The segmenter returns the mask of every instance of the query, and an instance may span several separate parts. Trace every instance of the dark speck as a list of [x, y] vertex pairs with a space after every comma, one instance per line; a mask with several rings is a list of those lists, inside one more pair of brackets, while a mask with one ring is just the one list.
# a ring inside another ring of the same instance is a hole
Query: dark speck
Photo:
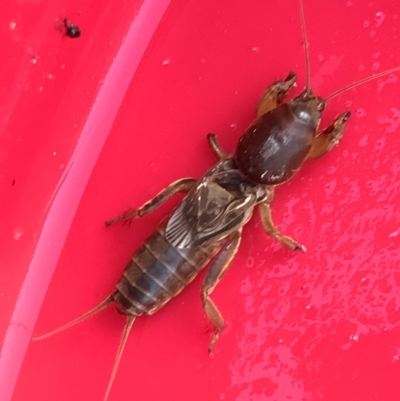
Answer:
[[70, 22], [69, 22], [67, 18], [66, 18], [63, 20], [66, 31], [66, 35], [71, 38], [79, 38], [81, 35], [81, 31], [79, 27]]

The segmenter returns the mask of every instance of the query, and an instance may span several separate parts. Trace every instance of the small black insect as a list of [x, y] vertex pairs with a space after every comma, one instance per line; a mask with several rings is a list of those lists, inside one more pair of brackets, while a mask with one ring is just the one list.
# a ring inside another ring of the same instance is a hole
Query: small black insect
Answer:
[[67, 18], [64, 18], [63, 21], [66, 32], [66, 35], [71, 38], [79, 38], [81, 35], [81, 31], [79, 27], [74, 24], [70, 22], [69, 22]]

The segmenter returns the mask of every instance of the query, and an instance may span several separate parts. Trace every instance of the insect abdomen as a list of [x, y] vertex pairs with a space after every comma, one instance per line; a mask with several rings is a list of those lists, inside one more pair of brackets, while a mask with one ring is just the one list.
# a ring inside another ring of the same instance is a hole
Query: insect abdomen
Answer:
[[114, 298], [118, 309], [121, 313], [134, 315], [153, 314], [179, 293], [192, 281], [201, 269], [207, 265], [210, 260], [220, 250], [220, 242], [207, 246], [184, 249], [178, 249], [170, 244], [165, 237], [165, 227], [168, 220], [167, 218], [135, 253], [127, 265], [121, 278], [117, 284]]

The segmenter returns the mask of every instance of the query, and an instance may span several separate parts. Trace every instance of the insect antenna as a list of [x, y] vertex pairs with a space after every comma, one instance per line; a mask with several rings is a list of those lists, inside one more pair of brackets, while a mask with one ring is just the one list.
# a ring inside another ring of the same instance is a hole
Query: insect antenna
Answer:
[[303, 0], [300, 0], [300, 5], [301, 23], [304, 51], [305, 55], [306, 69], [306, 91], [307, 95], [309, 95], [310, 87], [310, 66], [309, 57], [308, 44], [306, 28], [304, 12]]
[[104, 399], [104, 401], [107, 401], [108, 396], [110, 392], [121, 358], [127, 339], [133, 324], [136, 316], [132, 315], [129, 315], [126, 323], [120, 343], [116, 358], [106, 392]]
[[49, 337], [60, 332], [81, 322], [100, 311], [110, 304], [114, 299], [113, 300], [113, 295], [110, 295], [110, 296], [98, 305], [91, 310], [74, 320], [42, 336], [35, 337], [31, 340], [36, 341], [41, 340]]
[[327, 102], [346, 91], [356, 87], [365, 83], [379, 78], [390, 74], [395, 72], [400, 71], [400, 66], [398, 66], [391, 69], [382, 72], [377, 74], [375, 74], [360, 80], [354, 83], [348, 85], [334, 92], [330, 95], [325, 98], [325, 102]]

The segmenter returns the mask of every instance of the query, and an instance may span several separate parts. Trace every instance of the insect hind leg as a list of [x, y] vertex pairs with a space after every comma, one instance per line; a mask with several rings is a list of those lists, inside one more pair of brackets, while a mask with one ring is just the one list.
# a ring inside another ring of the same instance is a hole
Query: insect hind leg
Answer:
[[241, 229], [231, 234], [231, 239], [227, 246], [221, 251], [208, 270], [202, 289], [202, 298], [203, 306], [208, 317], [215, 326], [216, 330], [211, 340], [208, 350], [211, 354], [214, 344], [218, 339], [223, 328], [224, 328], [225, 324], [223, 317], [217, 307], [211, 299], [210, 295], [226, 272], [232, 261], [239, 247], [241, 238]]
[[296, 75], [292, 70], [285, 80], [279, 80], [270, 85], [260, 98], [257, 108], [256, 114], [257, 118], [269, 111], [277, 107], [278, 104], [283, 102], [285, 97], [295, 84], [296, 79]]

